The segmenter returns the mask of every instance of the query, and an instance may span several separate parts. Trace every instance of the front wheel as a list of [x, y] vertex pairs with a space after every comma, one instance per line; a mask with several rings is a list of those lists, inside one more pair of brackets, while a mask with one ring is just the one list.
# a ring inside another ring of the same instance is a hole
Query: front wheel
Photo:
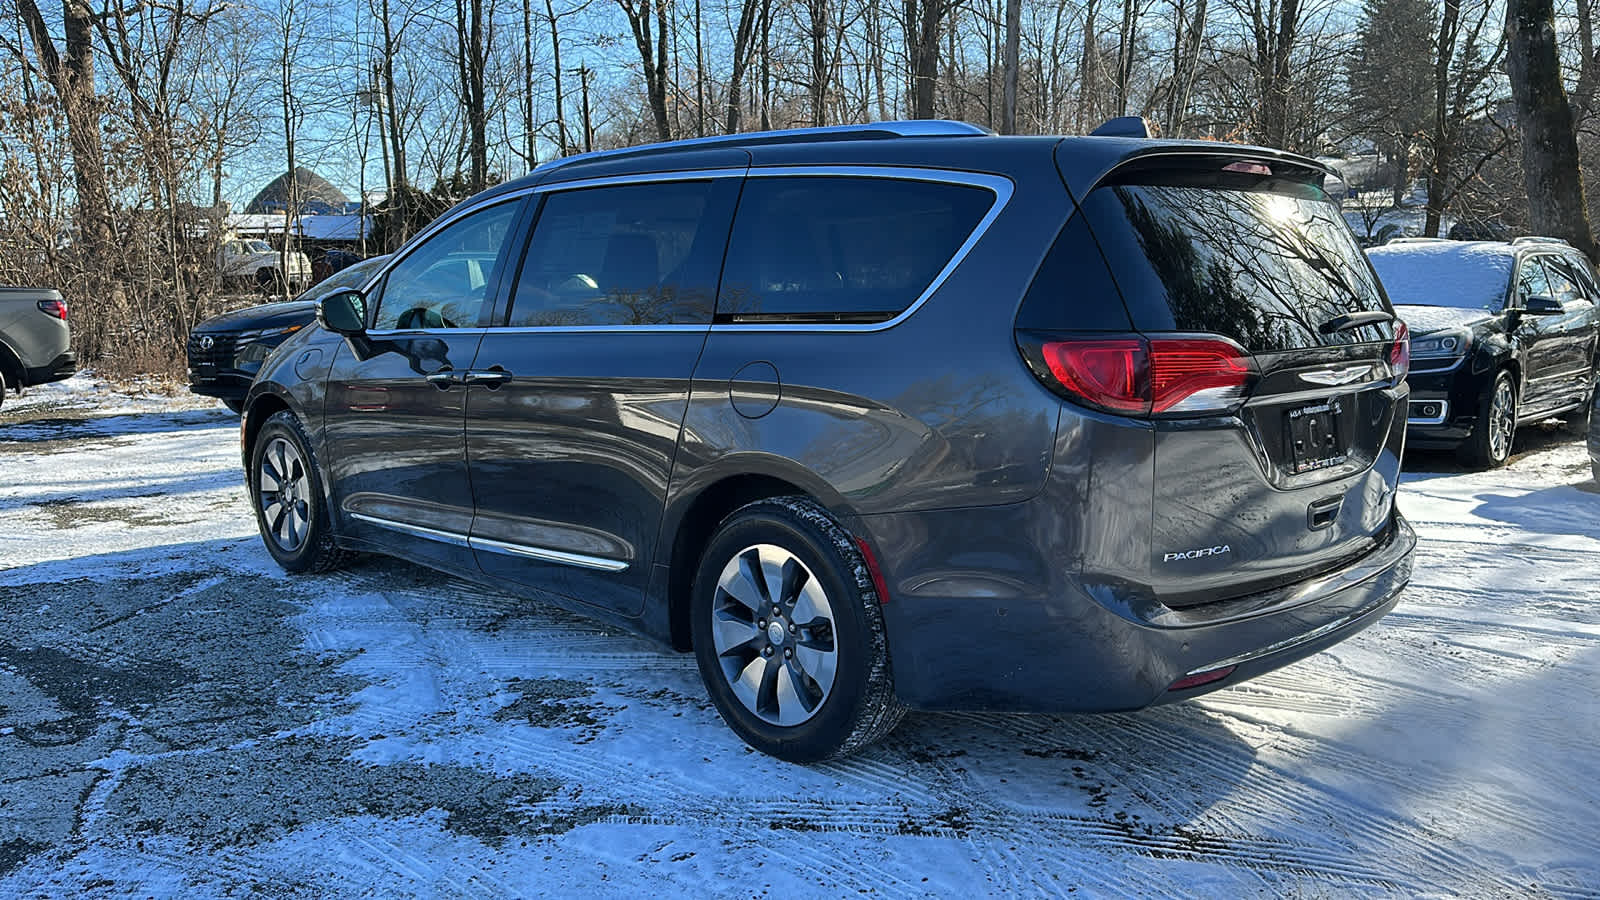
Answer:
[[876, 589], [853, 539], [823, 508], [804, 497], [783, 497], [752, 503], [734, 512], [719, 527], [705, 550], [694, 582], [691, 609], [694, 650], [708, 693], [725, 722], [754, 749], [791, 762], [804, 763], [850, 753], [883, 737], [897, 724], [905, 711], [895, 698], [888, 660], [887, 639]]
[[1511, 454], [1517, 419], [1517, 396], [1511, 373], [1507, 370], [1501, 370], [1496, 375], [1487, 400], [1480, 411], [1472, 437], [1463, 449], [1464, 462], [1478, 468], [1497, 468], [1505, 465]]
[[334, 542], [317, 462], [300, 422], [289, 412], [281, 411], [268, 418], [261, 428], [252, 451], [249, 485], [263, 542], [270, 555], [286, 571], [295, 574], [329, 571], [344, 561], [346, 555]]

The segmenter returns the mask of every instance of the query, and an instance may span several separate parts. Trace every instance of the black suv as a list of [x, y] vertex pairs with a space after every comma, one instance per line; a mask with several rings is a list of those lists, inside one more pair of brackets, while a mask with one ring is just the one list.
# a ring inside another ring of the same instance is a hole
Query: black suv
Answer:
[[250, 384], [270, 353], [290, 335], [316, 320], [316, 297], [341, 289], [361, 287], [375, 274], [388, 256], [379, 256], [349, 265], [314, 285], [292, 300], [254, 305], [204, 319], [192, 329], [185, 346], [190, 392], [219, 399], [231, 410], [238, 413]]
[[1457, 449], [1464, 462], [1477, 467], [1499, 467], [1509, 459], [1517, 426], [1564, 414], [1571, 433], [1586, 434], [1600, 351], [1600, 293], [1591, 264], [1578, 250], [1557, 239], [1524, 237], [1511, 242], [1466, 242], [1403, 238], [1367, 252], [1399, 314], [1410, 327], [1410, 445], [1417, 448]]
[[1259, 148], [1110, 137], [999, 137], [967, 124], [928, 121], [733, 136], [570, 158], [462, 202], [398, 252], [366, 290], [325, 296], [319, 326], [295, 334], [268, 362], [249, 393], [242, 433], [248, 480], [267, 550], [289, 572], [325, 570], [351, 550], [387, 553], [575, 608], [694, 652], [711, 698], [731, 728], [758, 750], [798, 762], [849, 751], [888, 733], [905, 709], [1124, 710], [1180, 700], [1274, 669], [1349, 636], [1391, 608], [1409, 577], [1415, 536], [1394, 509], [1407, 402], [1405, 334], [1322, 182], [1328, 171], [1307, 159]]

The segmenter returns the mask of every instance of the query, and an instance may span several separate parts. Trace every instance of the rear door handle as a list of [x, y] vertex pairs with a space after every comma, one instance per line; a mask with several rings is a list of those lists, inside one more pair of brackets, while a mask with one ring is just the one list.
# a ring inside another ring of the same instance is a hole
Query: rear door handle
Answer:
[[470, 370], [465, 374], [464, 383], [471, 385], [482, 385], [490, 389], [495, 389], [513, 379], [514, 375], [497, 365], [486, 370]]

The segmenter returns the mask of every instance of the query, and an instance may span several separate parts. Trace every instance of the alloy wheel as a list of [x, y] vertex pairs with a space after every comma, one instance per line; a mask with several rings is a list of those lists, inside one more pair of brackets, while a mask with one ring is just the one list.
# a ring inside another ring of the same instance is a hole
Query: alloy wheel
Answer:
[[834, 686], [838, 660], [833, 609], [823, 585], [800, 559], [781, 546], [758, 543], [735, 554], [720, 572], [712, 605], [712, 638], [718, 662], [735, 696], [746, 708], [767, 723], [787, 727], [803, 724], [816, 714]]
[[257, 478], [257, 495], [267, 532], [278, 547], [287, 552], [297, 551], [305, 542], [311, 519], [309, 470], [304, 457], [294, 443], [283, 437], [274, 437], [263, 451]]
[[1509, 380], [1503, 378], [1497, 382], [1491, 403], [1490, 422], [1489, 449], [1494, 460], [1503, 460], [1509, 456], [1515, 425], [1515, 403], [1514, 392]]

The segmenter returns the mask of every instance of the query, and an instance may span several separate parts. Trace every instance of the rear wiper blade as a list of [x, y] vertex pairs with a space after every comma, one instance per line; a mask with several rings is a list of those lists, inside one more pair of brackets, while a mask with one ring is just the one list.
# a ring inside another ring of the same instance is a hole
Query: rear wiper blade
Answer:
[[1343, 314], [1321, 323], [1319, 330], [1324, 334], [1331, 334], [1367, 325], [1384, 323], [1392, 321], [1396, 318], [1394, 314], [1383, 310], [1372, 310]]

